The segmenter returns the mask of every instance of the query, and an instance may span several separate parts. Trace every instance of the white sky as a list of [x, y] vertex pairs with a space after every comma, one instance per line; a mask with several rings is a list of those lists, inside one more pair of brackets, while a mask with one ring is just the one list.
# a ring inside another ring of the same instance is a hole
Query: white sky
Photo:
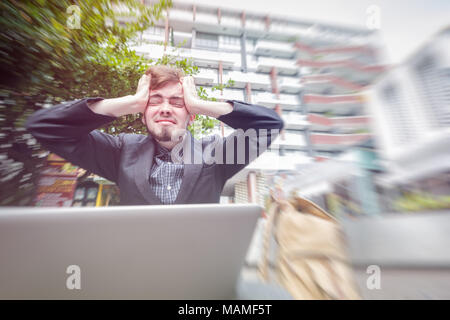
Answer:
[[288, 17], [328, 23], [334, 23], [351, 26], [366, 27], [366, 21], [368, 17], [366, 10], [371, 5], [377, 5], [380, 9], [381, 24], [380, 35], [385, 48], [387, 63], [400, 63], [411, 53], [425, 43], [431, 36], [450, 24], [450, 0], [308, 0], [233, 0], [173, 0], [179, 2], [203, 4], [225, 8], [230, 8]]

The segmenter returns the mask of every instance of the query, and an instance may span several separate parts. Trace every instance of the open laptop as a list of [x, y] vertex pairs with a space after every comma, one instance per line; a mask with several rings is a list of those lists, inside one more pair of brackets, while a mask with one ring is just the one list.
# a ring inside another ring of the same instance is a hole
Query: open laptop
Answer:
[[0, 208], [0, 299], [232, 299], [235, 294], [235, 287], [261, 210], [260, 206], [247, 204], [231, 204], [227, 205], [206, 204], [200, 205], [142, 206], [129, 206], [94, 208]]

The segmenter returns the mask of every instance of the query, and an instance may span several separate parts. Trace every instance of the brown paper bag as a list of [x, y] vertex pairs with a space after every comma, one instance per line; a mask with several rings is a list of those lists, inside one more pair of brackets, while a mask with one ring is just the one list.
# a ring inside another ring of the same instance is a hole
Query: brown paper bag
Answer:
[[268, 255], [271, 238], [273, 236], [278, 244], [278, 249], [275, 269], [277, 281], [296, 299], [360, 299], [347, 255], [342, 232], [338, 223], [334, 218], [312, 202], [303, 198], [296, 197], [290, 202], [283, 200], [274, 200], [268, 211], [268, 218], [264, 234], [264, 251], [260, 271], [262, 277], [266, 282], [269, 278], [268, 261]]

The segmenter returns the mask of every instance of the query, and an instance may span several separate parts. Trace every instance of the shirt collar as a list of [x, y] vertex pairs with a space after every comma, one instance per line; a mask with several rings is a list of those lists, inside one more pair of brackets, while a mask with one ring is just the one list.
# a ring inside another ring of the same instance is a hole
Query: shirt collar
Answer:
[[[184, 164], [184, 147], [187, 147], [187, 144], [190, 144], [192, 148], [193, 147], [195, 146], [194, 139], [191, 133], [187, 130], [185, 135], [180, 143], [181, 146], [183, 146], [179, 151], [179, 156], [183, 159], [181, 160]], [[171, 153], [174, 149], [170, 150], [165, 147], [161, 145], [155, 140], [154, 140], [156, 144], [156, 148], [155, 157], [165, 159], [169, 159], [170, 162], [172, 162], [171, 157]], [[178, 145], [174, 147], [178, 148]], [[188, 159], [188, 163], [190, 163], [189, 161]], [[189, 147], [188, 150], [190, 150]]]
[[[172, 162], [171, 155], [172, 150], [170, 150], [163, 146], [158, 143], [157, 144], [157, 148], [155, 157], [159, 158], [159, 159], [167, 161]], [[179, 154], [182, 158], [183, 156], [183, 149], [181, 149]]]
[[158, 143], [157, 144], [157, 150], [156, 155], [159, 156], [163, 155], [170, 154], [171, 151]]

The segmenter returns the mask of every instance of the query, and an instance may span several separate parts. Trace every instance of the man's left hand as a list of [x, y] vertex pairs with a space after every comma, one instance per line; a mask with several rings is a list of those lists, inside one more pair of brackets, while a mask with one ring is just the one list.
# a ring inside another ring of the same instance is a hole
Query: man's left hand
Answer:
[[208, 101], [200, 99], [197, 93], [193, 76], [186, 76], [181, 79], [184, 95], [185, 105], [188, 112], [193, 115], [200, 114], [217, 118], [222, 115], [232, 112], [233, 108], [231, 104], [226, 102]]
[[195, 86], [194, 78], [191, 76], [186, 76], [181, 79], [181, 83], [183, 87], [184, 99], [185, 105], [187, 110], [190, 114], [195, 115], [201, 113], [201, 109], [200, 108], [202, 100], [198, 97], [197, 90]]

